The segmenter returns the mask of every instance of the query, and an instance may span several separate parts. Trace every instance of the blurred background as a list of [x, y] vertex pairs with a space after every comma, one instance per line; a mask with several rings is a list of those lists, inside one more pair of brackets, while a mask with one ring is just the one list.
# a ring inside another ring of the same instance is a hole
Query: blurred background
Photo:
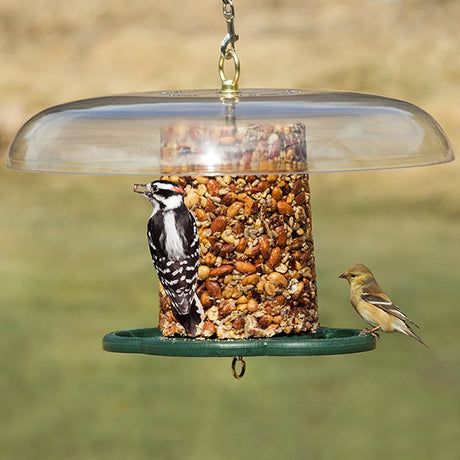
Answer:
[[[198, 459], [308, 458], [445, 459], [460, 458], [460, 354], [458, 293], [460, 252], [459, 161], [445, 165], [393, 171], [311, 175], [311, 185], [320, 318], [324, 326], [362, 328], [365, 324], [349, 305], [349, 285], [336, 277], [356, 261], [368, 265], [391, 297], [421, 327], [420, 334], [431, 348], [427, 349], [406, 336], [382, 335], [375, 351], [347, 356], [282, 358], [248, 358], [246, 376], [238, 382], [230, 374], [231, 359], [187, 359], [104, 353], [100, 340], [109, 331], [157, 325], [156, 281], [146, 243], [145, 228], [150, 205], [131, 192], [135, 177], [71, 176], [25, 173], [0, 168], [0, 336], [0, 457], [7, 459], [123, 459], [127, 458]], [[4, 0], [0, 1], [0, 133], [1, 155], [22, 123], [41, 109], [72, 100], [125, 92], [219, 87], [217, 67], [219, 46], [226, 33], [221, 0], [122, 1], [118, 0], [30, 1]], [[446, 130], [457, 156], [460, 149], [460, 54], [460, 2], [453, 0], [350, 0], [325, 2], [318, 0], [235, 0], [237, 51], [242, 63], [241, 87], [323, 89], [361, 91], [407, 100], [430, 112]]]

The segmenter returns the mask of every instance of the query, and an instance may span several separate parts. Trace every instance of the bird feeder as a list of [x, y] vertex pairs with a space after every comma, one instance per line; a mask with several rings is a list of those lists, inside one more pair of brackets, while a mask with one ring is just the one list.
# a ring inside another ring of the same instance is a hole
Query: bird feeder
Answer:
[[[49, 108], [32, 117], [19, 131], [9, 147], [5, 166], [25, 171], [66, 173], [161, 176], [177, 182], [185, 189], [185, 203], [196, 216], [200, 239], [201, 253], [197, 291], [207, 314], [197, 337], [186, 337], [171, 311], [167, 297], [160, 287], [160, 327], [108, 333], [103, 340], [103, 349], [113, 352], [192, 357], [234, 357], [232, 366], [235, 377], [241, 377], [246, 369], [242, 357], [268, 355], [289, 356], [353, 353], [375, 349], [375, 338], [353, 329], [336, 329], [319, 326], [308, 175], [314, 173], [374, 170], [432, 165], [452, 161], [454, 157], [447, 137], [437, 122], [425, 111], [407, 102], [369, 94], [338, 91], [309, 91], [293, 89], [239, 89], [240, 63], [235, 50], [234, 12], [232, 2], [223, 0], [223, 10], [228, 32], [221, 46], [219, 61], [220, 89], [171, 91], [124, 94], [77, 101]], [[225, 63], [234, 65], [230, 79], [225, 70]], [[237, 360], [242, 360], [242, 369], [236, 370]]]

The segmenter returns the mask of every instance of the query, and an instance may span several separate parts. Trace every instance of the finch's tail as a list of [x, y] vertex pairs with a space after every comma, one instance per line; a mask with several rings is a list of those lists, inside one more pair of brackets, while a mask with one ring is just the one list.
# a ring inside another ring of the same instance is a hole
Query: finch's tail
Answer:
[[402, 332], [405, 334], [415, 339], [426, 347], [428, 348], [428, 345], [424, 343], [424, 341], [410, 328], [408, 324], [404, 324], [406, 325], [406, 329]]
[[201, 323], [204, 318], [204, 311], [200, 301], [197, 295], [195, 294], [193, 299], [191, 308], [189, 313], [182, 315], [175, 313], [175, 316], [177, 320], [184, 328], [188, 336], [195, 337], [197, 332], [197, 326]]

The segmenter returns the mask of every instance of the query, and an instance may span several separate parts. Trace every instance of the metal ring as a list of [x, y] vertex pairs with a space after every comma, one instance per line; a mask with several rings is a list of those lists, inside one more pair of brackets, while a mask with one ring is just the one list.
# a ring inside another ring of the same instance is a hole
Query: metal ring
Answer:
[[[238, 90], [238, 82], [240, 75], [240, 62], [238, 57], [234, 49], [230, 48], [226, 50], [225, 57], [220, 54], [219, 61], [219, 75], [221, 79], [222, 83], [222, 90], [230, 92]], [[227, 79], [224, 70], [224, 66], [225, 60], [230, 60], [228, 59], [233, 59], [235, 72], [232, 79]]]
[[[246, 368], [246, 363], [244, 359], [244, 357], [234, 357], [232, 361], [232, 373], [235, 379], [240, 379], [244, 376]], [[241, 367], [240, 372], [237, 372], [236, 368], [236, 364], [238, 361], [241, 362]]]

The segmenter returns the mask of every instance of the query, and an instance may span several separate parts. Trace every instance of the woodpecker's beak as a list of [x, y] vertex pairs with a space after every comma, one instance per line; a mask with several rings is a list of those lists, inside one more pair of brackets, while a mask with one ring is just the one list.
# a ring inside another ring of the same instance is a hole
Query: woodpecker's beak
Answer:
[[150, 184], [134, 184], [133, 189], [133, 191], [147, 197], [149, 195], [150, 191]]
[[339, 275], [339, 278], [347, 279], [347, 274], [345, 273], [341, 273], [343, 274]]

